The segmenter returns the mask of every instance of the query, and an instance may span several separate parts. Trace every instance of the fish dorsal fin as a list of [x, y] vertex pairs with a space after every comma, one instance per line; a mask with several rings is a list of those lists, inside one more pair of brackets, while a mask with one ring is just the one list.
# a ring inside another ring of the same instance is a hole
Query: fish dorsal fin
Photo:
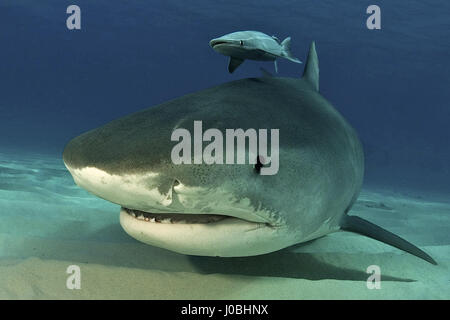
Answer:
[[244, 61], [244, 60], [232, 57], [231, 56], [229, 61], [228, 68], [229, 73], [233, 73]]
[[306, 63], [303, 75], [303, 79], [309, 83], [315, 91], [319, 91], [319, 62], [315, 46], [314, 40], [311, 44]]

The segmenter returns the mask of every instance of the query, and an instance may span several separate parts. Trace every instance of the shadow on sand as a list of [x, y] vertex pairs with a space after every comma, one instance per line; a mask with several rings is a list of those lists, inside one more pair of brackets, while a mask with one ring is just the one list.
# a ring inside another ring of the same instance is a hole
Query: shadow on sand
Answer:
[[[16, 247], [11, 249], [22, 257], [37, 257], [43, 259], [50, 259], [111, 266], [163, 271], [164, 272], [190, 272], [200, 274], [218, 274], [257, 277], [276, 277], [315, 280], [331, 279], [340, 280], [366, 281], [369, 276], [366, 272], [367, 264], [367, 259], [361, 259], [361, 254], [339, 253], [315, 253], [293, 252], [292, 247], [268, 254], [249, 257], [224, 258], [212, 257], [190, 256], [179, 254], [163, 249], [143, 244], [127, 236], [120, 225], [112, 224], [88, 236], [88, 232], [79, 230], [83, 240], [61, 240], [64, 235], [53, 234], [53, 239], [24, 239], [11, 245]], [[401, 260], [404, 256], [393, 257], [390, 253], [370, 255], [370, 259], [375, 264], [383, 265], [383, 261], [391, 261], [396, 258]], [[383, 281], [413, 282], [415, 280], [387, 275], [398, 270], [385, 267], [382, 277]], [[72, 226], [79, 229], [83, 228], [80, 224]], [[67, 229], [59, 230], [67, 235]], [[101, 240], [100, 235], [107, 236]]]

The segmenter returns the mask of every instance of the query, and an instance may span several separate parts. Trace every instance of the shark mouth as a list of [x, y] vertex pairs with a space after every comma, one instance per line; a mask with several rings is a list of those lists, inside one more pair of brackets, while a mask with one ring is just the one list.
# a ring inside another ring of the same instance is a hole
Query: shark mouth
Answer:
[[151, 213], [138, 210], [130, 209], [122, 207], [122, 210], [134, 218], [141, 221], [145, 221], [151, 223], [174, 224], [206, 224], [213, 223], [221, 221], [228, 219], [238, 219], [247, 222], [252, 223], [261, 224], [265, 226], [272, 227], [269, 223], [264, 223], [242, 219], [234, 216], [221, 215], [217, 214], [190, 214], [168, 213]]
[[226, 41], [220, 40], [212, 40], [210, 43], [211, 47], [213, 48], [218, 45], [225, 44], [229, 44], [231, 43]]
[[286, 228], [282, 226], [273, 226], [266, 222], [246, 220], [238, 217], [218, 214], [160, 213], [154, 213], [128, 208], [122, 206], [120, 212], [120, 223], [126, 233], [138, 241], [154, 246], [189, 255], [231, 257], [255, 255], [262, 254], [278, 250], [292, 244], [297, 240], [292, 235], [288, 233]]
[[162, 214], [156, 213], [150, 213], [138, 210], [134, 210], [121, 207], [124, 211], [136, 219], [153, 223], [178, 224], [176, 223], [189, 224], [205, 224], [220, 221], [227, 218], [232, 218], [228, 216], [208, 214], [174, 214], [166, 213]]

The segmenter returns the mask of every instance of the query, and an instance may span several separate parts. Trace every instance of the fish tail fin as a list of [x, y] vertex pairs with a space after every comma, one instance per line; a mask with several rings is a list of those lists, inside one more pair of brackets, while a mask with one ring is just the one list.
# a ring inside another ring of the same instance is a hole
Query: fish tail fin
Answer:
[[371, 238], [382, 242], [392, 246], [409, 253], [422, 259], [432, 264], [437, 265], [436, 261], [430, 256], [426, 253], [411, 243], [396, 235], [368, 221], [356, 216], [351, 216], [345, 215], [341, 224], [341, 229], [347, 231], [357, 233]]
[[298, 63], [302, 63], [300, 60], [293, 56], [293, 55], [291, 52], [291, 37], [288, 37], [281, 42], [282, 49], [283, 47], [282, 56], [285, 58], [291, 61]]

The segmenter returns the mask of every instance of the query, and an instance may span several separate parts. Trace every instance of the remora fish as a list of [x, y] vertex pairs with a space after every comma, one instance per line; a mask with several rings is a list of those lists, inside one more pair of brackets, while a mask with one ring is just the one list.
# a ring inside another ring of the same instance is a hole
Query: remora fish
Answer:
[[245, 60], [274, 61], [276, 73], [278, 72], [277, 61], [276, 59], [281, 57], [297, 63], [301, 63], [301, 61], [293, 56], [290, 50], [291, 37], [288, 37], [281, 42], [276, 37], [268, 35], [258, 31], [239, 31], [228, 34], [210, 41], [210, 46], [216, 51], [222, 54], [230, 57], [228, 68], [229, 73], [234, 72]]

